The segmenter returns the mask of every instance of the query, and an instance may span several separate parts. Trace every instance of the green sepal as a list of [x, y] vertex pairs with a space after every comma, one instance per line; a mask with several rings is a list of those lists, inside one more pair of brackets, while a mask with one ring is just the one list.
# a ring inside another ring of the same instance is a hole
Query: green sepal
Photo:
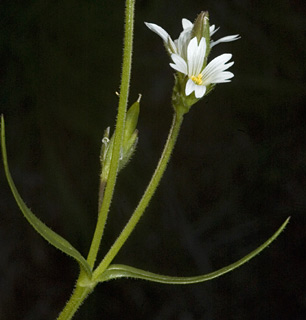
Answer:
[[188, 96], [185, 95], [185, 91], [186, 83], [189, 77], [184, 77], [186, 76], [181, 73], [177, 73], [173, 76], [175, 77], [175, 82], [172, 94], [172, 105], [176, 113], [181, 114], [183, 114], [188, 113], [192, 105], [199, 101], [201, 99], [196, 98], [194, 94], [195, 93], [193, 93]]
[[104, 136], [102, 140], [101, 155], [100, 154], [101, 169], [102, 167], [101, 174], [101, 181], [107, 181], [108, 175], [109, 173], [112, 156], [113, 151], [114, 139], [114, 134], [109, 140], [110, 127], [109, 127], [104, 131]]
[[[136, 128], [138, 121], [139, 112], [141, 95], [140, 94], [138, 100], [131, 106], [127, 112], [126, 116], [125, 127], [120, 154], [118, 172], [129, 162], [136, 148], [138, 140], [138, 131]], [[104, 133], [104, 137], [102, 140], [102, 144], [100, 160], [102, 169], [101, 174], [101, 181], [107, 181], [112, 157], [114, 142], [115, 132], [109, 140], [109, 128], [107, 128]]]
[[109, 266], [102, 274], [98, 279], [98, 281], [102, 282], [114, 279], [123, 278], [130, 278], [146, 280], [153, 282], [168, 284], [190, 284], [204, 282], [221, 276], [239, 267], [249, 261], [257, 255], [274, 241], [284, 229], [290, 220], [289, 216], [282, 225], [271, 238], [270, 238], [259, 247], [241, 259], [225, 267], [213, 272], [204, 275], [189, 277], [176, 277], [168, 276], [157, 274], [132, 267], [124, 265], [120, 265], [114, 264]]
[[124, 147], [124, 155], [121, 159], [120, 158], [118, 171], [121, 171], [127, 164], [131, 159], [136, 149], [136, 148], [138, 141], [138, 130], [135, 130], [133, 134], [130, 138], [126, 143]]
[[110, 131], [110, 127], [107, 127], [104, 132], [104, 137], [103, 135], [101, 150], [100, 154], [100, 158], [101, 166], [103, 167], [105, 161], [109, 146], [110, 139], [109, 138]]
[[191, 39], [197, 36], [198, 44], [203, 37], [204, 37], [206, 42], [206, 46], [205, 61], [207, 61], [207, 57], [210, 51], [210, 35], [209, 14], [206, 10], [206, 12], [201, 12], [196, 19], [191, 33]]
[[27, 220], [38, 233], [53, 246], [75, 259], [79, 264], [81, 269], [84, 270], [88, 277], [91, 278], [92, 272], [90, 267], [85, 258], [81, 255], [79, 251], [74, 248], [68, 241], [56, 233], [48, 227], [34, 215], [30, 209], [26, 205], [22, 199], [17, 189], [10, 173], [7, 157], [6, 143], [5, 138], [5, 127], [4, 118], [1, 114], [1, 145], [4, 167], [5, 173], [7, 180], [16, 202], [18, 205], [24, 216]]
[[[172, 105], [175, 111], [176, 112], [180, 114], [184, 114], [189, 112], [190, 108], [201, 99], [195, 97], [195, 93], [193, 91], [190, 95], [186, 96], [185, 93], [185, 89], [188, 78], [184, 76], [184, 75], [180, 73], [176, 73], [174, 76], [175, 80], [175, 82], [172, 94]], [[209, 84], [206, 89], [205, 96], [206, 96], [214, 89], [216, 85], [214, 84]]]
[[138, 121], [140, 107], [140, 103], [141, 95], [139, 95], [139, 97], [137, 101], [131, 106], [127, 112], [126, 117], [125, 127], [123, 141], [123, 145], [125, 145], [133, 134], [136, 129]]

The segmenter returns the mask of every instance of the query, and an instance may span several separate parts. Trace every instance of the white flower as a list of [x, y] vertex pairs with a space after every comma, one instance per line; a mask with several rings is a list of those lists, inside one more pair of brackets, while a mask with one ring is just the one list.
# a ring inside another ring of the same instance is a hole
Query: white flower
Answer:
[[[211, 48], [220, 43], [234, 41], [239, 39], [239, 35], [232, 35], [224, 37], [216, 41], [212, 41], [211, 38], [219, 29], [213, 25], [209, 27], [209, 37], [210, 43], [209, 48], [207, 48], [206, 40], [203, 36], [198, 44], [197, 38], [193, 34], [194, 24], [187, 19], [182, 19], [182, 24], [183, 30], [177, 39], [173, 41], [169, 34], [164, 29], [157, 25], [152, 23], [145, 23], [148, 28], [160, 36], [163, 40], [173, 62], [169, 65], [177, 71], [187, 76], [188, 78], [185, 89], [185, 95], [188, 96], [194, 91], [196, 99], [202, 98], [205, 94], [209, 85], [218, 83], [229, 82], [234, 75], [230, 72], [226, 70], [233, 65], [233, 62], [227, 63], [231, 58], [232, 54], [223, 54], [215, 58], [206, 66], [207, 57]], [[209, 18], [204, 16], [204, 21]]]
[[[170, 54], [174, 53], [178, 54], [183, 57], [186, 58], [188, 44], [191, 40], [191, 35], [194, 24], [187, 19], [183, 18], [182, 23], [183, 30], [179, 36], [179, 38], [173, 41], [169, 34], [161, 27], [155, 24], [145, 22], [146, 26], [152, 31], [159, 35], [163, 40]], [[217, 44], [224, 42], [229, 42], [234, 41], [239, 39], [241, 37], [238, 35], [231, 35], [222, 38], [216, 41], [211, 40], [210, 45], [211, 48]], [[210, 37], [217, 32], [220, 28], [215, 28], [215, 25], [211, 25], [209, 29], [210, 33]]]
[[189, 43], [187, 49], [187, 55], [186, 59], [177, 53], [172, 53], [171, 57], [174, 63], [170, 63], [170, 66], [177, 71], [189, 77], [186, 84], [185, 91], [186, 97], [195, 91], [195, 98], [202, 98], [206, 92], [207, 86], [211, 84], [229, 82], [234, 75], [230, 71], [225, 71], [234, 64], [234, 62], [226, 63], [231, 59], [232, 55], [230, 54], [222, 54], [214, 59], [206, 66], [204, 66], [204, 60], [206, 52], [206, 42], [204, 36], [201, 40], [199, 44], [195, 36]]

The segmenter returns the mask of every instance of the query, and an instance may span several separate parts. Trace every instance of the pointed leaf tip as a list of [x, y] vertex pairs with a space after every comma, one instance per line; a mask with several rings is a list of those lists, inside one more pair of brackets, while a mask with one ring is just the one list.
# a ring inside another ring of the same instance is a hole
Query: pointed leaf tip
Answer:
[[256, 249], [241, 259], [232, 264], [213, 272], [204, 275], [188, 277], [175, 277], [157, 274], [136, 268], [124, 265], [110, 265], [103, 274], [99, 277], [98, 281], [102, 282], [118, 278], [130, 278], [146, 280], [153, 282], [168, 284], [190, 284], [204, 282], [221, 276], [235, 269], [249, 261], [257, 255], [273, 242], [279, 235], [283, 231], [290, 220], [290, 217], [288, 217], [278, 230], [265, 242], [260, 246]]
[[5, 127], [4, 118], [1, 114], [1, 147], [4, 166], [5, 173], [9, 186], [18, 205], [24, 216], [27, 220], [38, 233], [53, 246], [75, 259], [79, 263], [80, 267], [84, 270], [90, 279], [92, 274], [90, 267], [84, 257], [65, 239], [56, 233], [48, 227], [34, 215], [30, 209], [26, 205], [22, 199], [16, 187], [11, 175], [7, 159], [7, 155], [5, 135]]

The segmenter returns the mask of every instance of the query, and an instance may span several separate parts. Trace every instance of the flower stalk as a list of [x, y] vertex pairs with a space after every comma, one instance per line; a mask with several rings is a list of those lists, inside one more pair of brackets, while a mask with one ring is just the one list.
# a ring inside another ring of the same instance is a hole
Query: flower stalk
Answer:
[[177, 139], [183, 119], [184, 112], [176, 112], [174, 115], [172, 125], [162, 154], [158, 164], [149, 184], [145, 192], [133, 214], [121, 233], [111, 248], [95, 271], [93, 273], [93, 280], [98, 279], [112, 261], [119, 251], [134, 229], [139, 221], [153, 196], [156, 190], [165, 171]]

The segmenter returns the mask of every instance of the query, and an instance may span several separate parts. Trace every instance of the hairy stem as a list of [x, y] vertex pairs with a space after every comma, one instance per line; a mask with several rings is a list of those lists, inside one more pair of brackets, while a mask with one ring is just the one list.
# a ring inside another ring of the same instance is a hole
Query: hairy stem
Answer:
[[76, 286], [71, 297], [67, 303], [65, 307], [57, 319], [58, 320], [70, 320], [83, 302], [87, 297], [92, 290], [86, 287], [84, 287]]
[[97, 256], [104, 230], [113, 194], [117, 176], [123, 134], [125, 125], [125, 121], [127, 105], [129, 90], [131, 70], [134, 21], [134, 12], [135, 0], [126, 0], [125, 27], [124, 45], [123, 56], [123, 61], [119, 103], [116, 126], [113, 151], [108, 179], [105, 190], [102, 204], [99, 211], [97, 224], [88, 256], [87, 260], [91, 268], [93, 268]]
[[156, 169], [146, 190], [138, 205], [130, 219], [121, 233], [105, 257], [97, 268], [93, 273], [93, 280], [97, 279], [105, 270], [114, 258], [123, 245], [134, 229], [145, 210], [154, 194], [164, 173], [173, 150], [183, 119], [183, 113], [175, 113], [174, 116], [171, 129], [169, 133], [167, 141], [160, 159]]
[[[107, 217], [113, 194], [117, 176], [121, 148], [124, 129], [130, 81], [131, 71], [134, 21], [134, 14], [135, 0], [126, 0], [125, 21], [125, 28], [122, 71], [119, 103], [117, 117], [113, 151], [108, 179], [106, 185], [101, 186], [100, 193], [100, 199], [103, 200], [99, 208], [98, 220], [87, 259], [91, 269], [93, 268], [98, 253]], [[86, 277], [81, 270], [81, 272], [72, 295], [65, 307], [58, 317], [58, 320], [70, 320], [74, 315], [82, 303], [93, 290], [96, 284]]]

